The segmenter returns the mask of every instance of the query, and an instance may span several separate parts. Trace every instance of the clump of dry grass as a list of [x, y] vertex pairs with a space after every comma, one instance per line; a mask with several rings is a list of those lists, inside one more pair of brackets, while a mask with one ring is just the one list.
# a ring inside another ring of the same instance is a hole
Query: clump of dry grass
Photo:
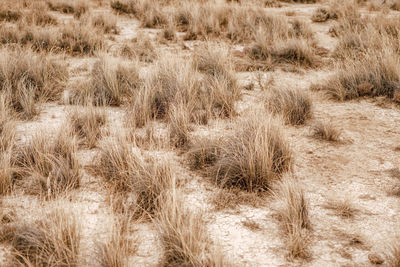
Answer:
[[27, 24], [28, 25], [47, 26], [53, 25], [57, 25], [58, 23], [57, 19], [53, 16], [49, 14], [48, 14], [46, 6], [42, 5], [44, 4], [40, 2], [36, 3], [35, 4], [29, 12], [27, 12], [23, 18], [23, 22]]
[[241, 97], [240, 88], [238, 85], [236, 75], [233, 69], [232, 60], [228, 53], [230, 51], [225, 47], [220, 47], [209, 44], [197, 50], [195, 55], [194, 64], [199, 71], [205, 74], [205, 81], [204, 85], [208, 94], [211, 99], [208, 105], [212, 107], [212, 112], [217, 112], [217, 116], [222, 117], [231, 117], [236, 114], [234, 106], [236, 101]]
[[136, 250], [135, 244], [129, 238], [129, 226], [131, 223], [131, 216], [127, 213], [119, 215], [113, 215], [117, 217], [116, 218], [113, 225], [111, 235], [106, 242], [101, 242], [97, 243], [97, 253], [98, 257], [97, 259], [99, 266], [104, 267], [113, 267], [128, 266], [129, 262], [129, 255]]
[[388, 248], [388, 250], [385, 254], [385, 255], [387, 266], [393, 267], [397, 267], [400, 266], [400, 242], [398, 239], [392, 241]]
[[311, 230], [311, 225], [308, 213], [308, 205], [305, 199], [303, 190], [297, 181], [293, 178], [287, 176], [279, 183], [276, 195], [277, 199], [282, 203], [278, 211], [278, 215], [283, 227], [284, 232], [286, 236], [286, 242], [289, 252], [288, 256], [290, 259], [297, 258], [304, 258], [306, 259], [310, 257], [310, 252], [307, 247], [309, 243], [307, 230]]
[[63, 0], [50, 0], [46, 2], [51, 11], [56, 11], [67, 14], [73, 14], [75, 18], [79, 18], [88, 11], [89, 8], [87, 2], [80, 0], [69, 1]]
[[106, 116], [103, 110], [99, 110], [92, 106], [87, 106], [83, 111], [80, 109], [74, 109], [69, 115], [69, 120], [71, 127], [72, 131], [82, 140], [83, 144], [87, 145], [90, 148], [94, 148], [97, 142], [101, 137], [101, 132], [102, 126], [104, 126], [106, 122]]
[[26, 26], [20, 29], [13, 26], [2, 24], [0, 27], [0, 42], [3, 44], [18, 44], [21, 46], [31, 47], [34, 51], [57, 52], [65, 52], [72, 55], [91, 54], [103, 47], [104, 41], [104, 36], [99, 34], [91, 25], [72, 22], [67, 24], [63, 24], [61, 28], [42, 28]]
[[6, 3], [7, 2], [1, 2], [0, 5], [0, 21], [14, 22], [20, 20], [23, 15], [21, 11], [15, 10], [9, 7]]
[[132, 94], [135, 89], [139, 86], [139, 70], [135, 64], [130, 65], [117, 62], [117, 60], [105, 55], [100, 57], [98, 61], [94, 65], [91, 74], [90, 80], [82, 83], [80, 87], [76, 88], [72, 93], [72, 95], [69, 100], [70, 103], [77, 104], [110, 105], [117, 106], [122, 104], [126, 98]]
[[72, 189], [79, 187], [80, 179], [79, 163], [76, 157], [76, 152], [77, 148], [76, 141], [71, 133], [70, 129], [61, 129], [54, 140], [47, 135], [35, 135], [26, 145], [18, 147], [13, 156], [12, 162], [16, 169], [15, 176], [18, 178], [27, 178], [25, 182], [28, 183], [26, 190], [31, 193], [43, 196], [47, 199], [56, 197], [63, 193], [67, 192]]
[[214, 210], [217, 211], [225, 210], [227, 209], [234, 210], [238, 208], [242, 205], [246, 205], [254, 207], [258, 207], [262, 205], [265, 194], [260, 193], [256, 194], [253, 192], [242, 191], [241, 189], [235, 188], [231, 188], [227, 189], [225, 188], [221, 188], [211, 197], [211, 202], [214, 206]]
[[192, 170], [204, 170], [209, 167], [213, 165], [217, 160], [220, 154], [220, 150], [218, 145], [219, 141], [208, 138], [198, 138], [190, 140], [190, 148], [188, 152], [189, 164]]
[[369, 54], [368, 57], [355, 60], [348, 60], [346, 63], [337, 65], [337, 71], [331, 78], [326, 85], [320, 85], [317, 89], [322, 90], [332, 97], [339, 100], [348, 100], [364, 96], [374, 97], [377, 96], [386, 96], [389, 98], [393, 99], [396, 90], [400, 90], [400, 78], [398, 70], [400, 65], [400, 59], [395, 54], [382, 52], [383, 53], [376, 52], [376, 54]]
[[[195, 99], [199, 94], [200, 84], [197, 79], [195, 70], [187, 63], [176, 60], [172, 61], [164, 58], [156, 64], [156, 65], [148, 74], [145, 78], [143, 86], [136, 93], [132, 98], [132, 102], [129, 108], [127, 118], [132, 126], [143, 127], [150, 119], [166, 119], [172, 104], [178, 100], [183, 102], [182, 104], [191, 109], [189, 103], [195, 105]], [[197, 100], [197, 105], [202, 103]]]
[[334, 20], [338, 19], [339, 17], [339, 11], [331, 7], [332, 8], [319, 8], [314, 11], [311, 17], [311, 20], [314, 22], [324, 22], [331, 19]]
[[15, 264], [20, 264], [28, 266], [77, 266], [78, 262], [80, 241], [80, 228], [75, 216], [62, 210], [55, 210], [42, 219], [29, 224], [27, 223], [19, 223], [14, 229], [12, 235], [11, 244], [13, 248], [13, 253]]
[[30, 51], [14, 51], [2, 50], [0, 64], [0, 90], [4, 92], [7, 100], [6, 102], [12, 110], [21, 115], [20, 117], [27, 119], [31, 118], [37, 114], [35, 103], [47, 100], [56, 100], [60, 95], [68, 75], [66, 68], [40, 54], [35, 54]]
[[271, 69], [274, 65], [285, 64], [292, 64], [297, 66], [301, 66], [309, 68], [318, 66], [320, 62], [311, 45], [302, 39], [289, 39], [281, 41], [277, 40], [274, 44], [270, 44], [270, 40], [263, 39], [268, 35], [258, 35], [254, 44], [244, 51], [251, 60], [255, 61], [256, 65], [250, 68], [263, 69]]
[[299, 125], [303, 124], [312, 117], [312, 103], [311, 96], [306, 92], [302, 91], [299, 89], [285, 89], [271, 88], [267, 95], [265, 103], [266, 108], [273, 114], [278, 114], [282, 116], [286, 123], [294, 125]]
[[344, 218], [353, 218], [354, 216], [358, 211], [354, 206], [351, 199], [352, 198], [346, 197], [347, 198], [330, 197], [324, 206], [325, 208], [330, 209], [335, 211], [336, 215], [341, 217]]
[[211, 241], [208, 235], [202, 213], [198, 212], [193, 212], [185, 207], [183, 198], [177, 191], [170, 191], [164, 194], [160, 203], [155, 221], [156, 225], [161, 237], [161, 241], [164, 248], [164, 258], [162, 264], [164, 266], [225, 266], [229, 265], [222, 254], [217, 250], [211, 250]]
[[237, 187], [250, 192], [263, 191], [268, 190], [274, 180], [278, 180], [282, 174], [291, 169], [292, 155], [288, 144], [282, 134], [280, 126], [277, 121], [270, 118], [265, 118], [265, 113], [253, 113], [241, 121], [236, 125], [234, 133], [226, 138], [226, 141], [220, 144], [221, 153], [215, 165], [213, 166], [212, 171], [218, 184], [222, 187]]
[[[164, 161], [159, 162], [159, 160], [152, 158], [145, 160], [142, 155], [132, 149], [123, 138], [119, 137], [104, 144], [96, 166], [96, 172], [108, 183], [111, 188], [113, 193], [117, 195], [120, 194], [124, 199], [128, 199], [130, 195], [134, 197], [134, 202], [131, 206], [134, 218], [149, 217], [153, 215], [158, 204], [160, 195], [166, 190], [174, 186], [175, 182], [174, 176], [168, 164]], [[120, 210], [121, 205], [118, 205], [113, 208]]]
[[102, 13], [92, 17], [92, 25], [100, 29], [106, 34], [110, 33], [115, 34], [119, 34], [119, 29], [117, 26], [117, 21], [116, 17], [111, 14]]
[[170, 109], [168, 114], [169, 118], [170, 141], [172, 145], [178, 148], [184, 148], [188, 146], [189, 140], [189, 135], [191, 130], [190, 123], [190, 115], [184, 104], [180, 103], [176, 104], [173, 104]]
[[6, 97], [4, 94], [0, 94], [0, 195], [4, 195], [11, 192], [13, 184], [13, 169], [11, 163], [12, 149], [14, 145], [15, 125]]
[[334, 125], [328, 122], [324, 122], [318, 121], [312, 127], [312, 136], [318, 139], [334, 142], [336, 142], [340, 141], [340, 137], [341, 133]]
[[121, 47], [120, 54], [121, 56], [129, 58], [136, 58], [140, 60], [141, 61], [149, 63], [153, 62], [158, 56], [157, 52], [155, 48], [151, 39], [144, 35], [138, 34], [138, 37], [134, 39], [129, 43], [126, 44]]

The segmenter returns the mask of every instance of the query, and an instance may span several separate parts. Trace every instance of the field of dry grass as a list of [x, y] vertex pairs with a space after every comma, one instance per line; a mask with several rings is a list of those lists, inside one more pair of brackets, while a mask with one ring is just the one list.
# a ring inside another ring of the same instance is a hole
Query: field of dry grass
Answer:
[[74, 0], [0, 0], [0, 266], [309, 266], [400, 266], [400, 1], [395, 0]]

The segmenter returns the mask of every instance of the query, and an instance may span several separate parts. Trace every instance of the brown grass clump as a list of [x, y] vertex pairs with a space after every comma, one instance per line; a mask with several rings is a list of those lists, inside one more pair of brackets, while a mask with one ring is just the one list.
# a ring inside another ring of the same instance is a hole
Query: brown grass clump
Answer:
[[23, 223], [18, 224], [14, 231], [11, 243], [13, 249], [13, 253], [15, 264], [20, 264], [28, 266], [78, 266], [79, 249], [80, 241], [80, 228], [76, 219], [73, 215], [69, 214], [62, 210], [57, 210], [52, 212], [42, 219], [29, 224]]
[[83, 111], [78, 109], [74, 109], [69, 115], [69, 119], [71, 126], [72, 131], [82, 140], [83, 144], [87, 145], [90, 148], [94, 148], [97, 142], [101, 137], [101, 132], [102, 126], [104, 126], [106, 122], [106, 116], [103, 110], [99, 110], [92, 106], [87, 106]]
[[263, 35], [259, 35], [252, 47], [246, 48], [245, 52], [249, 58], [251, 60], [255, 62], [254, 66], [250, 65], [250, 69], [263, 69], [267, 70], [272, 68], [276, 65], [283, 64], [292, 64], [296, 66], [302, 66], [308, 68], [318, 66], [320, 62], [313, 49], [306, 41], [299, 39], [291, 39], [282, 41], [278, 41], [273, 44], [270, 44], [270, 40], [265, 40]]
[[282, 136], [280, 126], [276, 121], [265, 117], [264, 113], [258, 114], [255, 113], [239, 123], [235, 127], [235, 132], [224, 142], [220, 145], [221, 155], [212, 170], [219, 185], [223, 187], [237, 187], [250, 192], [265, 191], [269, 189], [273, 181], [279, 179], [283, 173], [289, 170], [291, 167], [292, 154], [286, 141]]
[[196, 170], [204, 170], [209, 167], [215, 164], [220, 154], [220, 150], [218, 145], [218, 141], [208, 138], [198, 138], [196, 139], [191, 139], [190, 148], [188, 154], [189, 162], [191, 169]]
[[140, 60], [141, 61], [149, 63], [153, 62], [158, 56], [157, 52], [155, 48], [151, 39], [144, 35], [142, 35], [138, 34], [138, 37], [132, 40], [133, 41], [124, 45], [123, 45], [120, 51], [120, 55], [123, 57], [132, 58], [136, 58]]
[[110, 33], [113, 34], [119, 34], [119, 29], [117, 26], [117, 21], [116, 17], [111, 14], [102, 13], [97, 15], [92, 18], [92, 25], [100, 29], [106, 34]]
[[57, 19], [53, 16], [49, 14], [48, 14], [46, 6], [45, 7], [41, 2], [35, 4], [29, 12], [25, 14], [24, 19], [24, 23], [28, 24], [29, 25], [46, 26], [53, 25], [57, 25], [58, 23]]
[[76, 142], [69, 129], [61, 129], [55, 140], [45, 135], [36, 135], [24, 146], [18, 147], [13, 156], [12, 162], [16, 169], [15, 175], [19, 178], [27, 178], [27, 191], [31, 193], [43, 196], [47, 199], [56, 197], [63, 193], [75, 188], [79, 187], [80, 179], [79, 163], [76, 158], [76, 153], [77, 147]]
[[179, 103], [171, 106], [168, 116], [169, 116], [169, 122], [170, 140], [172, 145], [178, 148], [183, 148], [187, 147], [189, 140], [189, 135], [191, 130], [190, 123], [190, 115], [188, 111], [184, 105]]
[[387, 266], [393, 267], [397, 267], [400, 266], [400, 242], [398, 239], [393, 241], [389, 247], [387, 252], [385, 253]]
[[200, 83], [197, 78], [196, 71], [187, 63], [176, 60], [172, 61], [165, 58], [156, 64], [156, 65], [148, 74], [144, 80], [143, 86], [137, 91], [129, 108], [127, 118], [130, 124], [135, 127], [143, 127], [150, 119], [166, 119], [170, 109], [171, 105], [179, 100], [184, 105], [192, 110], [203, 103], [198, 98], [200, 91]]
[[331, 19], [335, 20], [339, 18], [339, 11], [332, 8], [317, 8], [313, 13], [311, 19], [314, 22], [324, 22], [330, 19]]
[[205, 103], [205, 112], [212, 113], [218, 117], [227, 118], [234, 116], [236, 114], [235, 109], [235, 103], [241, 96], [240, 88], [237, 81], [236, 74], [233, 70], [232, 60], [228, 53], [230, 51], [224, 47], [218, 47], [208, 44], [206, 46], [196, 51], [194, 63], [198, 70], [205, 75], [204, 85], [209, 103]]
[[271, 88], [267, 96], [266, 100], [265, 105], [268, 110], [274, 114], [278, 114], [282, 116], [286, 123], [294, 125], [300, 125], [305, 123], [308, 119], [312, 117], [312, 103], [311, 96], [307, 93], [298, 89], [283, 89]]
[[127, 97], [131, 95], [135, 89], [139, 86], [139, 74], [137, 66], [135, 64], [129, 65], [117, 62], [118, 61], [104, 55], [100, 57], [98, 61], [95, 63], [91, 72], [91, 76], [89, 81], [84, 83], [79, 87], [73, 91], [69, 101], [74, 104], [112, 105], [117, 106], [121, 105]]
[[163, 195], [155, 221], [161, 237], [161, 241], [164, 248], [164, 258], [161, 264], [165, 266], [230, 266], [224, 259], [224, 257], [219, 250], [211, 251], [211, 245], [212, 243], [208, 235], [205, 223], [201, 212], [194, 212], [186, 208], [185, 209], [183, 197], [178, 192], [170, 191]]
[[79, 18], [88, 11], [88, 6], [86, 2], [82, 0], [67, 1], [65, 0], [50, 0], [48, 1], [47, 2], [48, 6], [52, 11], [56, 11], [67, 14], [73, 14], [75, 18]]
[[[118, 196], [119, 194], [123, 197], [123, 201], [128, 200], [130, 195], [134, 197], [134, 203], [130, 205], [133, 210], [134, 216], [136, 218], [144, 217], [147, 218], [152, 216], [158, 203], [160, 195], [166, 190], [175, 184], [174, 176], [169, 166], [166, 162], [151, 158], [146, 161], [140, 154], [134, 151], [130, 146], [126, 144], [126, 139], [118, 138], [104, 144], [96, 166], [96, 172], [108, 183], [111, 188], [113, 193]], [[113, 208], [120, 209], [121, 205], [119, 204]], [[127, 207], [121, 207], [124, 209]]]
[[341, 133], [340, 132], [335, 126], [328, 122], [316, 122], [312, 127], [312, 136], [318, 139], [334, 142], [339, 142]]
[[5, 1], [4, 1], [0, 3], [0, 21], [15, 22], [19, 20], [20, 20], [23, 15], [21, 11], [15, 10], [11, 8], [7, 5]]
[[0, 27], [0, 42], [3, 44], [18, 44], [21, 46], [31, 47], [34, 51], [57, 52], [65, 52], [74, 55], [88, 54], [91, 55], [102, 47], [104, 43], [104, 36], [99, 34], [89, 25], [72, 22], [67, 24], [63, 24], [61, 28], [42, 28], [27, 26], [25, 26], [20, 29], [13, 26], [2, 24]]
[[339, 64], [335, 75], [328, 81], [328, 85], [321, 85], [319, 89], [323, 90], [329, 95], [338, 100], [348, 100], [364, 96], [374, 97], [377, 96], [386, 96], [391, 99], [394, 97], [395, 91], [400, 90], [400, 78], [398, 70], [400, 65], [400, 61], [398, 57], [393, 54], [383, 52], [381, 53], [378, 52], [374, 55], [370, 54], [367, 58], [356, 60], [350, 60], [343, 64]]
[[119, 216], [115, 215], [117, 217], [114, 221], [110, 238], [105, 242], [101, 242], [97, 243], [97, 253], [98, 257], [97, 259], [99, 266], [104, 267], [115, 267], [128, 266], [129, 262], [129, 255], [136, 250], [133, 243], [129, 238], [129, 225], [131, 224], [131, 220], [130, 215], [126, 213]]
[[56, 100], [60, 95], [64, 84], [68, 77], [66, 68], [53, 61], [49, 60], [43, 55], [39, 55], [35, 54], [30, 51], [25, 52], [19, 51], [11, 52], [7, 50], [2, 50], [0, 64], [0, 90], [4, 92], [7, 100], [6, 103], [22, 118], [29, 119], [38, 113], [34, 103], [47, 100]]
[[311, 225], [308, 213], [308, 205], [305, 199], [303, 190], [296, 180], [292, 178], [286, 177], [278, 184], [277, 198], [282, 204], [278, 211], [279, 218], [282, 223], [283, 229], [286, 236], [286, 242], [289, 252], [288, 256], [290, 259], [297, 258], [304, 258], [306, 259], [310, 257], [310, 253], [308, 249], [308, 243], [309, 243], [307, 230], [311, 229]]
[[352, 201], [350, 198], [346, 197], [346, 198], [339, 199], [341, 198], [332, 198], [328, 199], [328, 200], [324, 207], [328, 209], [334, 210], [337, 216], [339, 216], [343, 218], [353, 218], [354, 216], [358, 211], [353, 205]]

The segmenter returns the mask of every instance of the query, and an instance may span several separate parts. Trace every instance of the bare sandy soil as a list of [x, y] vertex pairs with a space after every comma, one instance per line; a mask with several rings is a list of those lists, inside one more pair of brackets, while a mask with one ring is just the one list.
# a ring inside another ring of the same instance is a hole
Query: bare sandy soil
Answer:
[[[186, 181], [184, 186], [188, 207], [205, 211], [208, 230], [215, 243], [235, 266], [372, 266], [368, 258], [369, 253], [383, 253], [391, 241], [400, 237], [400, 198], [389, 194], [396, 181], [391, 172], [400, 166], [400, 135], [400, 107], [380, 99], [361, 99], [344, 102], [337, 102], [326, 98], [322, 93], [312, 92], [314, 118], [302, 126], [284, 126], [284, 131], [294, 155], [294, 174], [299, 180], [305, 191], [305, 196], [308, 202], [312, 228], [310, 235], [311, 259], [288, 261], [283, 234], [276, 216], [277, 203], [273, 196], [264, 196], [258, 207], [241, 205], [236, 209], [225, 209], [216, 211], [211, 201], [212, 195], [217, 193], [217, 187], [187, 167], [185, 154], [162, 145], [152, 151], [147, 152], [166, 158], [176, 172], [176, 176]], [[78, 154], [83, 175], [80, 188], [57, 200], [42, 201], [19, 190], [1, 199], [3, 209], [15, 211], [19, 217], [33, 218], [42, 216], [48, 208], [60, 205], [75, 212], [82, 226], [81, 252], [83, 256], [82, 266], [97, 266], [95, 250], [95, 243], [109, 237], [112, 226], [112, 211], [107, 202], [107, 191], [99, 178], [94, 177], [84, 168], [91, 165], [99, 149], [80, 149]], [[40, 115], [32, 121], [19, 121], [17, 127], [17, 141], [23, 143], [36, 132], [54, 133], [65, 124], [66, 116], [71, 107], [60, 102], [42, 104]], [[130, 259], [130, 266], [157, 266], [162, 249], [156, 230], [151, 222], [138, 222], [133, 234], [138, 241], [138, 249]], [[269, 72], [267, 77], [274, 78], [274, 87], [308, 89], [311, 84], [325, 81], [333, 71], [332, 64], [328, 64], [317, 70], [302, 70], [298, 72], [287, 72], [279, 69]], [[332, 51], [336, 45], [337, 40], [329, 35], [328, 30], [334, 22], [312, 23], [310, 17], [314, 10], [324, 4], [286, 4], [281, 8], [267, 8], [271, 12], [283, 14], [293, 10], [294, 16], [304, 19], [310, 23], [319, 46]], [[229, 130], [229, 126], [258, 104], [264, 92], [256, 85], [253, 91], [243, 90], [242, 98], [237, 104], [238, 116], [228, 120], [212, 120], [209, 125], [197, 127], [191, 134], [195, 136], [219, 135]], [[125, 42], [137, 36], [138, 31], [155, 39], [158, 31], [140, 28], [140, 23], [135, 19], [120, 15], [118, 19], [119, 34], [108, 40], [108, 52], [112, 53]], [[329, 121], [342, 131], [342, 139], [338, 144], [311, 138], [311, 127], [314, 121]], [[130, 131], [124, 120], [125, 108], [107, 107], [107, 125], [104, 138], [112, 138], [114, 131]], [[70, 85], [74, 79], [87, 76], [95, 57], [75, 57], [66, 59], [70, 74]], [[356, 210], [353, 218], [342, 218], [325, 205], [331, 198], [350, 201]], [[183, 56], [191, 53], [191, 49], [197, 45], [199, 41], [183, 41], [188, 50], [182, 50], [182, 42], [161, 44], [157, 47], [172, 56]], [[238, 73], [241, 85], [256, 80], [254, 73]], [[162, 136], [167, 126], [162, 123], [155, 123], [155, 131]], [[3, 246], [0, 250], [1, 265], [5, 264], [8, 248]], [[53, 12], [61, 20], [67, 20], [73, 17]], [[108, 6], [99, 7], [95, 12], [110, 11]], [[257, 229], [246, 227], [246, 222], [255, 222]]]

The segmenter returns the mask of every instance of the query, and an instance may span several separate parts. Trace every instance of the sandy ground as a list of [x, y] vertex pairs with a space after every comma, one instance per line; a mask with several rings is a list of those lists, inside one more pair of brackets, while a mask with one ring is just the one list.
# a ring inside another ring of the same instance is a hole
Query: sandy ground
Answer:
[[[313, 92], [314, 106], [314, 117], [307, 125], [299, 127], [285, 126], [285, 132], [294, 153], [295, 164], [294, 173], [303, 185], [310, 208], [310, 216], [312, 224], [311, 239], [312, 258], [308, 261], [287, 261], [285, 243], [277, 220], [273, 197], [266, 197], [261, 206], [256, 208], [244, 205], [235, 210], [214, 211], [209, 197], [218, 189], [185, 166], [185, 155], [161, 148], [156, 153], [165, 155], [177, 171], [176, 175], [186, 180], [185, 189], [189, 203], [194, 203], [193, 207], [206, 211], [206, 219], [209, 231], [214, 241], [235, 266], [369, 266], [368, 256], [370, 252], [383, 252], [392, 239], [400, 236], [400, 210], [399, 199], [387, 193], [395, 182], [389, 171], [400, 166], [400, 152], [394, 149], [400, 145], [400, 113], [398, 107], [388, 105], [381, 107], [373, 100], [363, 99], [347, 102], [337, 102], [327, 99], [318, 93]], [[112, 212], [106, 200], [107, 193], [100, 180], [85, 172], [84, 167], [90, 165], [98, 150], [79, 150], [83, 174], [81, 187], [64, 199], [44, 202], [18, 191], [2, 200], [3, 207], [15, 210], [20, 215], [30, 219], [40, 215], [48, 206], [62, 205], [77, 214], [83, 230], [81, 249], [85, 259], [84, 266], [96, 266], [95, 243], [108, 237], [112, 223]], [[38, 131], [53, 133], [62, 127], [70, 106], [53, 103], [42, 104], [40, 116], [32, 121], [17, 123], [17, 140], [23, 142]], [[138, 252], [131, 257], [131, 266], [156, 266], [161, 256], [161, 250], [156, 231], [151, 223], [140, 223], [134, 227], [139, 243]], [[268, 74], [274, 78], [276, 87], [297, 87], [306, 91], [311, 84], [326, 79], [332, 71], [330, 65], [318, 70], [307, 70], [302, 73], [285, 72], [278, 69]], [[342, 130], [343, 143], [335, 144], [310, 138], [312, 122], [317, 120], [329, 121]], [[117, 20], [120, 33], [111, 44], [118, 46], [136, 36], [139, 31], [155, 36], [155, 31], [140, 28], [137, 20], [121, 16]], [[340, 217], [323, 206], [331, 196], [341, 199], [350, 198], [357, 210], [355, 217], [346, 219]], [[320, 46], [332, 51], [337, 43], [328, 33], [331, 22], [319, 24], [311, 24], [317, 41]], [[68, 60], [72, 80], [86, 75], [95, 58], [74, 58]], [[320, 5], [286, 5], [280, 9], [270, 8], [271, 12], [295, 11], [295, 16], [308, 20], [312, 12]], [[126, 127], [123, 117], [125, 112], [123, 108], [107, 108], [108, 128], [121, 130]], [[254, 91], [244, 91], [239, 110], [243, 113], [254, 105], [264, 93], [257, 87]], [[199, 127], [191, 134], [198, 135], [223, 132], [229, 122], [213, 122], [208, 126]], [[251, 73], [238, 73], [243, 84], [255, 79]], [[359, 234], [366, 242], [362, 245], [350, 243], [353, 234]], [[180, 53], [178, 43], [160, 47], [175, 53]], [[242, 223], [249, 220], [259, 224], [259, 229], [251, 230]], [[0, 256], [7, 253], [6, 249], [1, 251]], [[187, 42], [188, 48], [196, 43]]]

